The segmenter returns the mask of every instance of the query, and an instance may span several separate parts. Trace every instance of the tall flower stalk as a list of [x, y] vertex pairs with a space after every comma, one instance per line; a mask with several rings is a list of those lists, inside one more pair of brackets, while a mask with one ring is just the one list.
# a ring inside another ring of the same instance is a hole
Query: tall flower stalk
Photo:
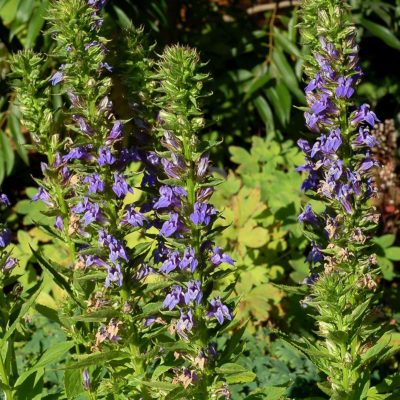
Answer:
[[306, 163], [297, 169], [308, 174], [301, 188], [314, 200], [320, 202], [318, 214], [309, 203], [298, 218], [304, 227], [304, 232], [311, 243], [311, 250], [308, 257], [311, 267], [311, 274], [305, 281], [309, 294], [302, 302], [303, 306], [314, 311], [314, 317], [317, 321], [317, 332], [321, 339], [316, 345], [300, 346], [327, 376], [327, 382], [320, 387], [334, 399], [364, 399], [367, 395], [373, 365], [384, 357], [390, 348], [377, 341], [382, 333], [381, 326], [373, 324], [375, 293], [378, 287], [376, 278], [379, 273], [376, 258], [371, 252], [371, 237], [379, 218], [369, 200], [375, 193], [371, 173], [377, 162], [371, 157], [371, 149], [378, 144], [369, 131], [378, 120], [367, 104], [356, 106], [353, 99], [362, 77], [362, 72], [358, 63], [358, 51], [355, 28], [352, 24], [348, 8], [343, 0], [304, 0], [302, 7], [301, 32], [304, 44], [310, 47], [311, 55], [306, 59], [305, 70], [309, 83], [305, 89], [308, 106], [305, 113], [306, 125], [316, 138], [313, 142], [301, 139], [297, 143], [305, 155]]
[[158, 179], [149, 186], [158, 192], [149, 206], [154, 210], [153, 225], [158, 229], [157, 244], [151, 261], [154, 269], [166, 283], [166, 293], [162, 303], [161, 319], [156, 315], [146, 323], [151, 327], [161, 323], [167, 323], [173, 336], [182, 343], [182, 350], [175, 353], [177, 359], [172, 381], [185, 387], [188, 398], [216, 398], [229, 396], [229, 391], [218, 373], [218, 365], [225, 360], [229, 360], [229, 354], [220, 354], [216, 341], [222, 329], [233, 317], [228, 298], [231, 288], [224, 291], [219, 288], [218, 282], [221, 277], [232, 272], [233, 260], [213, 243], [218, 230], [212, 228], [219, 214], [209, 200], [218, 181], [209, 173], [209, 162], [208, 152], [215, 144], [201, 140], [200, 132], [205, 123], [199, 104], [203, 95], [203, 84], [208, 76], [200, 71], [202, 65], [195, 50], [179, 46], [166, 48], [159, 61], [155, 79], [159, 82], [158, 89], [160, 96], [156, 102], [159, 107], [158, 124], [154, 129], [157, 136], [157, 151], [148, 153], [148, 163], [153, 165], [153, 173]]

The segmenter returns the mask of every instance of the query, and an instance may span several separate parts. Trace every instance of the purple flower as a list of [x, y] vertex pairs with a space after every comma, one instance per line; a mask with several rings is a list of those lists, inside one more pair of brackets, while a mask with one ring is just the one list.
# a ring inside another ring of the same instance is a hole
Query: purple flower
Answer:
[[192, 273], [193, 273], [198, 265], [198, 261], [195, 256], [195, 252], [193, 248], [192, 247], [188, 247], [184, 249], [184, 254], [181, 260], [179, 265], [182, 270], [189, 268]]
[[339, 77], [338, 82], [338, 86], [336, 89], [336, 96], [340, 98], [349, 98], [353, 95], [355, 90], [352, 86], [353, 82], [353, 78], [351, 78]]
[[339, 201], [347, 213], [350, 214], [354, 211], [353, 210], [350, 199], [350, 196], [353, 192], [352, 188], [347, 184], [340, 184], [338, 188], [338, 189], [336, 197]]
[[95, 255], [88, 255], [86, 258], [85, 263], [85, 267], [87, 268], [93, 266], [93, 265], [106, 268], [110, 267], [108, 265], [108, 264], [97, 256]]
[[196, 173], [197, 177], [202, 178], [205, 174], [207, 171], [209, 163], [209, 158], [208, 154], [205, 154], [200, 157], [196, 164]]
[[100, 177], [99, 174], [96, 173], [91, 175], [86, 176], [83, 180], [84, 183], [89, 183], [89, 193], [92, 193], [103, 192], [105, 188], [105, 184], [104, 183]]
[[6, 194], [0, 194], [0, 203], [4, 204], [4, 205], [9, 207], [10, 205], [11, 207], [11, 204]]
[[179, 251], [174, 251], [168, 250], [168, 253], [167, 258], [163, 263], [160, 269], [160, 271], [166, 274], [168, 274], [179, 266], [181, 261]]
[[183, 292], [182, 287], [177, 285], [173, 285], [171, 290], [169, 294], [166, 297], [163, 303], [163, 308], [167, 308], [171, 311], [176, 305], [183, 304], [185, 301], [184, 293]]
[[155, 174], [152, 172], [144, 171], [143, 178], [141, 183], [141, 187], [143, 188], [147, 186], [148, 187], [153, 187], [155, 186], [157, 182], [157, 178]]
[[313, 272], [310, 275], [303, 280], [303, 284], [309, 285], [310, 286], [314, 284], [319, 278], [319, 275], [317, 273]]
[[121, 221], [121, 225], [125, 225], [128, 224], [134, 227], [143, 226], [144, 223], [147, 219], [142, 213], [138, 212], [133, 208], [135, 207], [131, 205], [126, 208], [126, 213], [122, 220]]
[[106, 62], [101, 62], [100, 64], [100, 68], [102, 68], [108, 70], [110, 72], [114, 71], [113, 70], [112, 66], [111, 66]]
[[64, 229], [64, 225], [63, 218], [61, 216], [57, 216], [55, 220], [54, 227], [61, 231]]
[[123, 197], [129, 192], [133, 193], [133, 189], [129, 186], [125, 179], [125, 176], [116, 172], [114, 172], [114, 184], [112, 187], [113, 192], [117, 195], [118, 199], [119, 198]]
[[17, 259], [12, 257], [8, 257], [4, 264], [2, 268], [2, 272], [6, 274], [6, 273], [10, 273], [17, 265], [18, 264], [18, 260]]
[[0, 230], [0, 247], [4, 248], [11, 242], [12, 234], [11, 236], [11, 232], [8, 228], [4, 228]]
[[371, 111], [370, 110], [370, 106], [367, 104], [363, 104], [355, 113], [352, 122], [352, 124], [356, 125], [363, 122], [367, 122], [372, 128], [374, 126], [376, 122], [380, 122], [375, 113]]
[[226, 263], [232, 265], [234, 265], [234, 261], [231, 257], [224, 253], [222, 253], [222, 248], [218, 246], [217, 246], [212, 249], [212, 252], [211, 261], [213, 265], [218, 266], [222, 263]]
[[211, 318], [215, 317], [220, 324], [222, 325], [225, 319], [230, 320], [232, 320], [232, 316], [227, 306], [222, 303], [220, 297], [218, 297], [210, 300], [211, 307], [208, 313], [207, 312], [207, 316]]
[[360, 126], [359, 132], [355, 139], [353, 140], [352, 145], [356, 147], [360, 147], [365, 146], [372, 148], [378, 144], [378, 142], [376, 138], [372, 135], [370, 133], [369, 129], [361, 127]]
[[307, 205], [302, 213], [299, 215], [298, 220], [299, 222], [303, 222], [308, 223], [312, 225], [316, 225], [318, 224], [318, 220], [316, 216], [312, 210], [311, 205]]
[[182, 227], [182, 225], [179, 220], [179, 215], [176, 213], [171, 213], [170, 215], [170, 219], [163, 224], [159, 234], [163, 235], [165, 237], [169, 237], [175, 233], [176, 231]]
[[86, 368], [84, 368], [83, 371], [83, 386], [85, 390], [90, 391], [91, 389], [90, 376]]
[[211, 216], [216, 214], [217, 213], [215, 209], [212, 205], [205, 203], [196, 202], [194, 205], [194, 211], [190, 216], [191, 221], [196, 225], [206, 225], [206, 226], [210, 223], [211, 217]]
[[102, 146], [99, 150], [98, 163], [101, 167], [105, 165], [112, 165], [116, 160], [114, 156], [112, 154], [110, 148]]
[[63, 80], [64, 76], [63, 72], [57, 71], [59, 72], [54, 73], [52, 77], [49, 79], [50, 83], [54, 86], [61, 82]]
[[113, 126], [110, 132], [107, 137], [106, 142], [107, 144], [111, 144], [120, 139], [121, 139], [122, 135], [122, 132], [124, 124], [120, 121], [116, 121]]
[[158, 200], [153, 207], [154, 209], [158, 209], [170, 207], [170, 206], [180, 208], [181, 204], [180, 196], [186, 196], [186, 192], [183, 188], [179, 187], [161, 186], [159, 190], [160, 196]]
[[113, 236], [107, 233], [107, 232], [103, 230], [99, 232], [99, 236], [98, 240], [101, 245], [108, 247], [110, 252], [109, 255], [110, 260], [114, 263], [120, 258], [127, 262], [129, 261], [122, 242], [118, 240]]
[[149, 275], [150, 274], [154, 272], [154, 270], [150, 267], [149, 267], [144, 263], [142, 263], [139, 268], [134, 277], [135, 280], [139, 281], [143, 279]]
[[201, 282], [199, 281], [189, 281], [188, 283], [188, 287], [187, 291], [184, 295], [185, 304], [188, 305], [193, 301], [198, 305], [199, 305], [203, 296], [203, 294], [201, 290]]
[[322, 48], [328, 55], [328, 56], [334, 59], [338, 58], [339, 54], [339, 53], [333, 43], [327, 42], [325, 38], [321, 36], [319, 39]]
[[84, 214], [82, 218], [83, 226], [85, 227], [96, 221], [103, 222], [104, 218], [100, 210], [100, 207], [98, 203], [93, 203], [89, 201], [88, 197], [84, 197], [83, 200], [78, 203], [72, 210], [74, 212], [78, 214]]
[[87, 145], [83, 146], [80, 146], [72, 149], [62, 158], [64, 162], [68, 162], [77, 159], [91, 160], [94, 157], [90, 154], [90, 150], [91, 150], [93, 146], [91, 145]]
[[308, 262], [316, 264], [317, 263], [323, 261], [324, 257], [320, 249], [317, 244], [313, 243], [312, 242], [312, 247], [306, 259]]
[[81, 116], [73, 115], [73, 117], [74, 121], [78, 123], [81, 131], [89, 135], [93, 135], [95, 133], [94, 131], [89, 125], [86, 120], [86, 119]]
[[322, 77], [320, 73], [317, 73], [314, 79], [311, 80], [307, 86], [306, 85], [305, 92], [308, 93], [313, 91], [316, 89], [321, 89], [325, 83], [325, 81]]
[[107, 274], [105, 282], [105, 287], [108, 288], [111, 284], [113, 282], [117, 282], [118, 286], [122, 287], [123, 277], [120, 265], [115, 263], [111, 265], [107, 265]]
[[96, 10], [100, 10], [104, 7], [108, 0], [87, 0], [87, 4], [92, 7], [98, 9]]
[[47, 191], [47, 190], [42, 187], [39, 187], [38, 191], [32, 198], [33, 201], [37, 201], [40, 200], [44, 202], [47, 206], [51, 207], [55, 206], [54, 205], [53, 201], [50, 195]]
[[163, 158], [161, 162], [163, 167], [166, 174], [171, 178], [179, 179], [182, 173], [182, 169], [177, 166], [166, 159]]
[[188, 341], [188, 338], [187, 333], [191, 331], [194, 325], [193, 320], [192, 310], [191, 309], [186, 313], [182, 312], [182, 309], [181, 312], [180, 318], [177, 322], [176, 327], [177, 334]]

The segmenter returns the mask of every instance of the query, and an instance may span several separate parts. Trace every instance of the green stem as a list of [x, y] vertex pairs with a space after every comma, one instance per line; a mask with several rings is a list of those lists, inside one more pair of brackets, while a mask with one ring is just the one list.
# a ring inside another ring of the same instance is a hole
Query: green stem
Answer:
[[6, 396], [6, 400], [13, 400], [13, 393], [11, 388], [10, 387], [9, 379], [8, 378], [8, 374], [6, 370], [5, 365], [2, 357], [0, 353], [0, 377], [3, 383], [6, 387], [3, 389]]

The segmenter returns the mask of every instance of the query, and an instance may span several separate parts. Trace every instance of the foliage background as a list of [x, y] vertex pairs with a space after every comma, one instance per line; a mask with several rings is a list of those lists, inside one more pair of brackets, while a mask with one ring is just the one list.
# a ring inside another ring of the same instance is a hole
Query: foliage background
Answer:
[[[312, 330], [313, 321], [300, 306], [298, 297], [284, 292], [276, 284], [294, 284], [302, 281], [307, 274], [308, 267], [304, 260], [307, 245], [296, 222], [303, 196], [299, 191], [301, 176], [293, 169], [303, 161], [294, 141], [306, 134], [301, 110], [295, 108], [304, 105], [301, 56], [309, 50], [300, 46], [296, 27], [298, 20], [298, 2], [230, 0], [110, 0], [106, 7], [106, 27], [111, 37], [117, 38], [121, 29], [132, 23], [136, 26], [142, 25], [158, 49], [175, 42], [198, 48], [213, 78], [209, 89], [214, 93], [206, 102], [208, 125], [204, 134], [212, 138], [219, 136], [225, 139], [213, 157], [215, 174], [226, 177], [216, 196], [217, 206], [223, 210], [229, 228], [224, 231], [221, 243], [237, 260], [236, 293], [242, 297], [236, 318], [248, 321], [245, 348], [238, 361], [258, 374], [257, 379], [247, 387], [233, 387], [234, 399], [241, 399], [252, 390], [259, 388], [263, 391], [260, 398], [279, 399], [289, 383], [290, 389], [286, 394], [293, 398], [326, 398], [318, 388], [320, 377], [312, 365], [271, 333], [277, 327], [292, 335], [304, 335]], [[35, 222], [47, 223], [42, 204], [29, 201], [36, 191], [33, 177], [40, 176], [40, 158], [30, 150], [28, 133], [22, 128], [7, 77], [9, 54], [23, 48], [32, 48], [45, 53], [50, 50], [50, 39], [42, 34], [45, 24], [44, 16], [49, 0], [0, 0], [0, 179], [3, 188], [15, 206], [6, 218], [16, 233], [13, 251], [21, 260], [21, 283], [29, 284], [42, 272], [36, 263], [28, 244], [43, 248], [44, 254], [58, 255], [59, 263], [63, 263], [63, 255], [47, 235], [35, 228]], [[400, 82], [398, 78], [398, 66], [400, 62], [400, 0], [351, 0], [354, 19], [358, 25], [362, 65], [365, 74], [358, 101], [371, 103], [382, 121], [393, 120], [395, 128], [400, 122]], [[381, 131], [381, 142], [387, 147], [379, 155], [384, 165], [391, 165], [390, 181], [385, 184], [385, 195], [376, 202], [384, 214], [379, 237], [375, 238], [376, 248], [383, 271], [381, 309], [384, 318], [400, 336], [400, 309], [399, 275], [400, 246], [398, 233], [400, 206], [397, 172], [398, 151], [396, 130], [392, 128]], [[63, 293], [49, 281], [35, 308], [19, 330], [18, 368], [22, 370], [36, 361], [57, 340], [62, 340], [63, 333], [43, 315], [43, 307], [53, 310]], [[49, 369], [45, 371], [44, 387], [36, 388], [37, 396], [54, 395], [59, 391], [60, 372]], [[397, 369], [400, 360], [393, 358], [380, 370], [375, 371], [374, 376], [378, 382]], [[48, 59], [45, 63], [51, 71], [55, 60]], [[391, 146], [387, 146], [390, 134], [393, 139]], [[54, 110], [59, 106], [54, 95]]]

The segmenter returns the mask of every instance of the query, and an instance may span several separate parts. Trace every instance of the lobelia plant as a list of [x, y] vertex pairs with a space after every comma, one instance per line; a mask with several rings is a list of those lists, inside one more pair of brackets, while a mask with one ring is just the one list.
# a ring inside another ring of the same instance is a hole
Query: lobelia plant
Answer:
[[[75, 361], [66, 365], [65, 392], [68, 398], [86, 392], [90, 399], [104, 398], [133, 399], [169, 398], [230, 398], [227, 383], [251, 382], [255, 375], [231, 361], [237, 356], [244, 329], [237, 329], [223, 349], [216, 345], [222, 333], [234, 327], [232, 309], [235, 299], [229, 299], [233, 286], [219, 287], [219, 279], [233, 273], [233, 260], [212, 242], [222, 228], [212, 228], [219, 214], [208, 201], [218, 182], [208, 172], [208, 151], [218, 143], [202, 141], [197, 135], [205, 123], [198, 105], [206, 75], [198, 71], [201, 66], [197, 52], [179, 46], [168, 48], [160, 58], [156, 73], [152, 72], [153, 60], [146, 65], [139, 56], [148, 57], [150, 51], [145, 44], [141, 30], [129, 30], [124, 60], [117, 59], [118, 46], [113, 47], [114, 57], [110, 55], [100, 31], [103, 22], [100, 13], [105, 1], [62, 0], [53, 4], [49, 11], [50, 33], [57, 43], [52, 56], [63, 63], [49, 79], [42, 78], [41, 68], [46, 61], [44, 57], [27, 50], [14, 56], [12, 66], [16, 92], [24, 123], [31, 133], [33, 146], [48, 159], [42, 163], [43, 179], [38, 180], [40, 187], [34, 199], [43, 201], [48, 207], [46, 214], [54, 217], [54, 227], [43, 227], [59, 245], [68, 247], [68, 269], [32, 249], [40, 265], [68, 295], [67, 301], [59, 306], [57, 322], [61, 323], [69, 339], [62, 349], [70, 352]], [[134, 188], [141, 176], [130, 173], [130, 163], [138, 161], [145, 167], [141, 184], [134, 190], [138, 202], [132, 203]], [[58, 88], [57, 96], [62, 96], [62, 108], [53, 113], [50, 96]], [[122, 94], [111, 92], [135, 72], [139, 77], [128, 79]], [[138, 233], [139, 239], [128, 245], [127, 237]], [[119, 108], [131, 121], [118, 120]], [[138, 148], [128, 147], [133, 139]], [[110, 57], [117, 66], [107, 63]], [[79, 379], [82, 386], [72, 384]], [[161, 110], [155, 119], [156, 108]], [[117, 98], [117, 106], [110, 98]]]
[[378, 144], [369, 131], [378, 120], [367, 104], [357, 107], [354, 103], [353, 96], [362, 76], [358, 61], [358, 47], [356, 43], [356, 31], [352, 23], [347, 5], [342, 0], [305, 0], [302, 5], [301, 35], [304, 42], [311, 50], [311, 55], [306, 58], [305, 67], [308, 83], [305, 89], [308, 106], [305, 113], [306, 126], [319, 137], [313, 142], [301, 139], [297, 143], [305, 155], [306, 163], [297, 169], [308, 174], [301, 188], [313, 199], [320, 212], [315, 212], [309, 203], [298, 218], [304, 227], [304, 233], [311, 243], [311, 251], [307, 258], [311, 266], [311, 275], [304, 281], [309, 295], [302, 301], [303, 306], [313, 310], [313, 316], [317, 322], [317, 333], [322, 339], [314, 345], [305, 339], [302, 343], [292, 343], [306, 354], [327, 377], [327, 382], [319, 387], [333, 399], [364, 399], [376, 391], [371, 386], [371, 374], [375, 365], [391, 354], [390, 335], [384, 332], [384, 323], [376, 323], [375, 295], [379, 270], [375, 255], [371, 254], [371, 236], [378, 222], [379, 216], [369, 202], [375, 191], [371, 175], [377, 163], [371, 156], [371, 149]]

